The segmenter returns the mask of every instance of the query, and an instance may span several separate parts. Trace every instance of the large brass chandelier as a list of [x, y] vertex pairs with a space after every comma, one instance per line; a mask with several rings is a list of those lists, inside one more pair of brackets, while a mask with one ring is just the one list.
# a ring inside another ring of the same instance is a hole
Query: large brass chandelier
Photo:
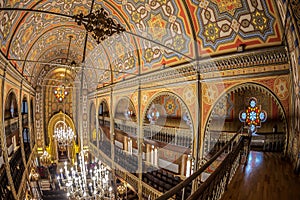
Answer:
[[119, 33], [125, 31], [125, 27], [124, 29], [120, 24], [116, 24], [114, 20], [110, 18], [108, 12], [101, 8], [101, 9], [89, 14], [85, 16], [81, 13], [73, 16], [78, 25], [84, 25], [85, 29], [89, 32], [91, 32], [94, 39], [99, 43], [104, 40], [108, 37], [114, 35], [112, 34]]

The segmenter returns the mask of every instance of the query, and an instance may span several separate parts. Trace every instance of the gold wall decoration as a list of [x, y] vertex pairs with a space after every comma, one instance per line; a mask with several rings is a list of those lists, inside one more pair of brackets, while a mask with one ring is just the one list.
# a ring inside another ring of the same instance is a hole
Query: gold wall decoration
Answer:
[[[60, 112], [52, 116], [48, 124], [47, 133], [48, 133], [49, 141], [49, 146], [46, 147], [47, 152], [50, 154], [54, 161], [57, 161], [58, 159], [58, 146], [56, 140], [55, 142], [54, 134], [54, 130], [55, 124], [59, 121], [65, 120], [65, 123], [73, 129], [71, 130], [74, 130], [76, 136], [78, 137], [75, 126], [72, 119], [67, 115], [60, 111]], [[77, 152], [78, 154], [80, 150], [79, 147], [80, 144], [77, 145], [75, 140], [73, 140], [73, 145], [69, 146], [67, 146], [69, 152], [70, 152], [69, 156], [70, 155], [71, 162], [74, 163], [76, 155]]]

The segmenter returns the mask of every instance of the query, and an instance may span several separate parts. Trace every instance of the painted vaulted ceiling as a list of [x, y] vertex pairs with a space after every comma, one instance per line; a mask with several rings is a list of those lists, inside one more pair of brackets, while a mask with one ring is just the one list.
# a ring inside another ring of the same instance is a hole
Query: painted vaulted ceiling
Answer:
[[[0, 10], [0, 42], [2, 54], [35, 86], [45, 66], [51, 70], [62, 66], [56, 65], [50, 65], [46, 63], [54, 63], [69, 64], [72, 60], [78, 64], [83, 63], [86, 68], [88, 77], [97, 82], [98, 86], [122, 80], [122, 79], [157, 70], [164, 64], [168, 67], [193, 61], [202, 58], [236, 52], [236, 48], [241, 44], [246, 45], [246, 49], [251, 49], [279, 45], [283, 36], [280, 17], [274, 0], [269, 0], [164, 0], [94, 0], [44, 0], [40, 1], [34, 0], [6, 0], [0, 2], [0, 8], [16, 8], [11, 10]], [[98, 44], [89, 32], [85, 46], [86, 31], [84, 27], [77, 24], [71, 16], [82, 13], [86, 15], [92, 11], [96, 11], [103, 7], [115, 21], [125, 28], [125, 32], [111, 36], [99, 44]], [[52, 12], [48, 13], [17, 10], [17, 8]]]

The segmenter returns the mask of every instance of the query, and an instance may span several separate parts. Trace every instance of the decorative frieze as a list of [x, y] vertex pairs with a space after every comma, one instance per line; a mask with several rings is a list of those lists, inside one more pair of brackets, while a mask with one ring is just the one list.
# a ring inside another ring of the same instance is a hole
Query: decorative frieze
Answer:
[[[210, 72], [216, 72], [228, 70], [248, 68], [255, 68], [259, 66], [280, 65], [288, 63], [288, 58], [287, 51], [285, 47], [276, 47], [278, 48], [273, 48], [257, 51], [242, 53], [238, 53], [235, 55], [229, 55], [220, 57], [212, 58], [206, 58], [202, 60], [194, 61], [190, 63], [180, 66], [167, 68], [144, 75], [138, 76], [129, 80], [124, 80], [114, 85], [114, 90], [119, 90], [125, 88], [130, 88], [135, 87], [139, 82], [141, 85], [152, 84], [166, 84], [170, 83], [175, 82], [182, 78], [187, 78], [191, 79], [195, 78], [198, 73], [201, 75]], [[98, 90], [104, 92], [108, 92], [109, 88], [105, 87]]]

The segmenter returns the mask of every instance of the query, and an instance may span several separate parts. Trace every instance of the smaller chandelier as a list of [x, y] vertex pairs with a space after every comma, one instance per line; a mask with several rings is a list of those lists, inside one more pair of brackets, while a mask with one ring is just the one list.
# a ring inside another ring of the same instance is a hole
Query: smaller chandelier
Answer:
[[68, 91], [66, 90], [64, 86], [60, 87], [58, 87], [54, 90], [54, 94], [58, 101], [61, 102], [62, 102], [67, 95], [68, 95]]
[[51, 157], [48, 153], [47, 151], [44, 151], [41, 157], [40, 156], [40, 161], [43, 166], [49, 166], [51, 163]]
[[59, 123], [61, 124], [57, 125], [54, 131], [54, 137], [57, 141], [59, 146], [71, 146], [73, 141], [76, 137], [76, 134], [75, 136], [74, 132], [71, 127], [67, 126], [65, 122], [61, 121]]

